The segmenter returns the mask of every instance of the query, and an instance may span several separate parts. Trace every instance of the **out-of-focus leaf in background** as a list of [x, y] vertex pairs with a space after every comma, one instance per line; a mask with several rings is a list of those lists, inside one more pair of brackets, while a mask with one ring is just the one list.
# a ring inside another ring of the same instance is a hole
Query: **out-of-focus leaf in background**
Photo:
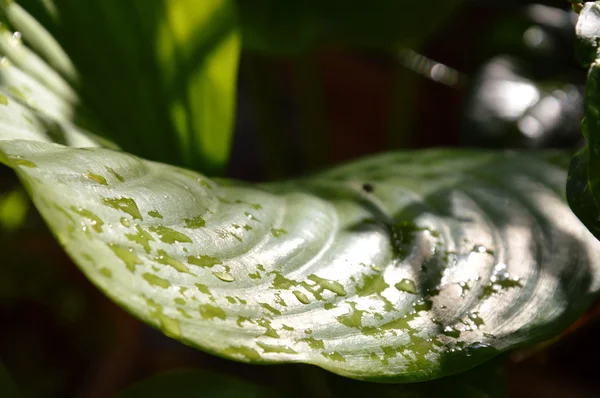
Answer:
[[576, 31], [578, 40], [577, 53], [580, 61], [585, 67], [589, 67], [586, 85], [585, 108], [585, 118], [582, 124], [582, 132], [587, 141], [587, 147], [580, 151], [573, 161], [570, 170], [568, 188], [568, 199], [573, 210], [595, 235], [600, 238], [599, 210], [600, 206], [600, 67], [598, 60], [600, 53], [599, 43], [600, 37], [600, 1], [586, 2], [581, 9]]
[[[221, 173], [228, 159], [234, 116], [237, 69], [240, 43], [236, 22], [236, 14], [232, 0], [204, 0], [200, 2], [190, 0], [88, 1], [69, 0], [61, 2], [24, 0], [20, 2], [7, 2], [2, 6], [3, 18], [16, 33], [4, 30], [1, 53], [18, 68], [60, 97], [69, 109], [66, 119], [111, 140], [124, 150], [152, 159], [182, 165], [211, 174]], [[12, 86], [11, 97], [29, 104], [32, 100], [26, 88], [16, 86], [13, 78], [3, 76]]]
[[567, 197], [572, 210], [587, 227], [596, 237], [600, 237], [600, 218], [597, 203], [595, 199], [588, 183], [589, 161], [588, 153], [589, 149], [586, 147], [576, 154], [571, 163], [567, 185]]
[[2, 232], [11, 232], [22, 226], [26, 219], [27, 214], [30, 208], [30, 201], [25, 191], [19, 186], [5, 192], [0, 192], [0, 236], [2, 236]]

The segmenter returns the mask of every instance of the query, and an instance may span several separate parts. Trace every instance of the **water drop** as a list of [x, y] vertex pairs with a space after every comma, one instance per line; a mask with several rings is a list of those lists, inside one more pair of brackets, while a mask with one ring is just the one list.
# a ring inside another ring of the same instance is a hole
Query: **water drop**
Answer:
[[234, 278], [230, 273], [226, 272], [213, 272], [213, 275], [219, 279], [225, 282], [233, 282], [234, 280]]
[[414, 281], [409, 279], [402, 279], [399, 283], [395, 284], [395, 286], [397, 290], [412, 294], [417, 294], [418, 292], [417, 287]]
[[462, 289], [461, 292], [460, 296], [464, 298], [465, 296], [466, 298], [467, 293], [471, 288], [469, 284], [468, 283], [463, 281], [458, 283], [459, 287]]
[[453, 327], [451, 326], [445, 326], [442, 333], [447, 336], [454, 338], [459, 338], [461, 334], [461, 332]]
[[12, 39], [11, 42], [12, 45], [17, 45], [21, 44], [22, 39], [22, 35], [21, 32], [15, 31], [17, 32], [14, 32], [11, 38]]
[[476, 328], [478, 328], [483, 325], [484, 325], [484, 321], [483, 320], [479, 315], [479, 313], [475, 312], [471, 312], [468, 316], [469, 320], [474, 324]]

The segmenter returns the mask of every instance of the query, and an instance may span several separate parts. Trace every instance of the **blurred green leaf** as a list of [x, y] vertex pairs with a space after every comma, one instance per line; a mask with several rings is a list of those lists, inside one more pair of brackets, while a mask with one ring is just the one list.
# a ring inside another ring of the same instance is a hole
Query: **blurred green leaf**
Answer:
[[25, 191], [21, 187], [17, 187], [5, 192], [0, 192], [0, 232], [5, 231], [13, 231], [21, 227], [24, 223], [30, 207], [30, 201]]
[[[0, 50], [17, 70], [9, 75], [2, 73], [1, 80], [10, 85], [9, 96], [30, 106], [38, 105], [40, 115], [33, 122], [48, 119], [42, 116], [61, 114], [61, 131], [73, 124], [101, 135], [116, 143], [123, 149], [151, 159], [182, 165], [211, 174], [221, 173], [228, 159], [233, 125], [239, 45], [233, 0], [134, 0], [48, 1], [25, 0], [18, 2], [3, 2], [2, 9], [5, 19], [18, 34], [4, 30]], [[43, 89], [52, 97], [43, 103]]]
[[275, 398], [277, 395], [263, 387], [225, 375], [199, 370], [183, 370], [158, 375], [138, 383], [118, 394], [115, 398], [196, 398]]
[[[36, 205], [64, 247], [91, 280], [127, 310], [176, 339], [228, 358], [255, 363], [302, 362], [317, 365], [340, 375], [365, 380], [409, 382], [433, 379], [469, 369], [501, 352], [554, 336], [585, 310], [600, 289], [600, 245], [564, 204], [565, 171], [555, 163], [565, 156], [554, 152], [547, 155], [435, 151], [397, 153], [367, 159], [303, 180], [253, 186], [233, 181], [211, 181], [196, 173], [106, 149], [75, 149], [44, 142], [4, 139], [0, 131], [0, 150], [25, 184]], [[10, 107], [0, 108], [0, 120]]]
[[589, 162], [588, 149], [584, 148], [572, 159], [567, 186], [567, 197], [570, 205], [573, 211], [595, 236], [600, 238], [600, 213], [588, 185], [588, 174]]
[[329, 42], [363, 46], [396, 48], [400, 45], [417, 45], [443, 23], [463, 0], [434, 0], [427, 2], [405, 2], [394, 0], [367, 1], [317, 0], [290, 0], [286, 1], [270, 0], [236, 0], [239, 12], [243, 36], [244, 47], [252, 50], [273, 53], [294, 53], [307, 51], [318, 45]]

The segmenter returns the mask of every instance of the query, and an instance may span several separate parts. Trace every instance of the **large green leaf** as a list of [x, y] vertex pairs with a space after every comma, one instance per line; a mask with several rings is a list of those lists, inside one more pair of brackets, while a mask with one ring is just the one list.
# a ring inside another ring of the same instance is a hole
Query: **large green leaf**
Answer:
[[3, 64], [11, 63], [10, 68], [0, 68], [0, 83], [7, 88], [10, 97], [40, 110], [35, 120], [50, 123], [55, 134], [78, 127], [90, 129], [116, 143], [125, 150], [151, 159], [182, 165], [206, 172], [215, 173], [221, 172], [228, 158], [233, 124], [239, 43], [232, 0], [137, 0], [133, 1], [111, 0], [75, 0], [53, 1], [22, 0], [2, 2], [2, 15], [12, 29], [19, 31], [14, 34], [5, 27], [0, 36], [0, 55], [7, 56]]
[[289, 0], [285, 1], [271, 0], [237, 0], [243, 36], [244, 46], [252, 50], [280, 53], [292, 53], [306, 51], [324, 42], [329, 42], [356, 45], [394, 48], [400, 45], [417, 45], [443, 23], [463, 0], [435, 0], [427, 2], [406, 2], [394, 0], [380, 0], [375, 2], [332, 0]]
[[[202, 349], [232, 359], [256, 363], [299, 362], [314, 364], [336, 373], [358, 379], [400, 382], [425, 380], [466, 370], [508, 349], [551, 337], [572, 322], [588, 305], [600, 287], [600, 245], [570, 211], [563, 201], [565, 172], [554, 164], [565, 159], [559, 155], [433, 151], [381, 155], [306, 179], [277, 184], [253, 186], [233, 181], [211, 181], [196, 173], [103, 148], [75, 149], [45, 142], [13, 140], [11, 133], [0, 145], [4, 162], [15, 169], [56, 236], [90, 279], [127, 310], [171, 336]], [[11, 109], [0, 107], [0, 119]]]

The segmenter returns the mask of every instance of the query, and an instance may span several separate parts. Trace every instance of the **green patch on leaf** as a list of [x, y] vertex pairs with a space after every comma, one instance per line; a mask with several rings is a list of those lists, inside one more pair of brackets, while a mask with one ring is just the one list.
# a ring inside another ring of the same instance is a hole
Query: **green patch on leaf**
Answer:
[[102, 201], [105, 205], [114, 209], [119, 210], [128, 214], [135, 219], [143, 220], [137, 205], [134, 199], [130, 198], [122, 197], [117, 198], [103, 198]]

